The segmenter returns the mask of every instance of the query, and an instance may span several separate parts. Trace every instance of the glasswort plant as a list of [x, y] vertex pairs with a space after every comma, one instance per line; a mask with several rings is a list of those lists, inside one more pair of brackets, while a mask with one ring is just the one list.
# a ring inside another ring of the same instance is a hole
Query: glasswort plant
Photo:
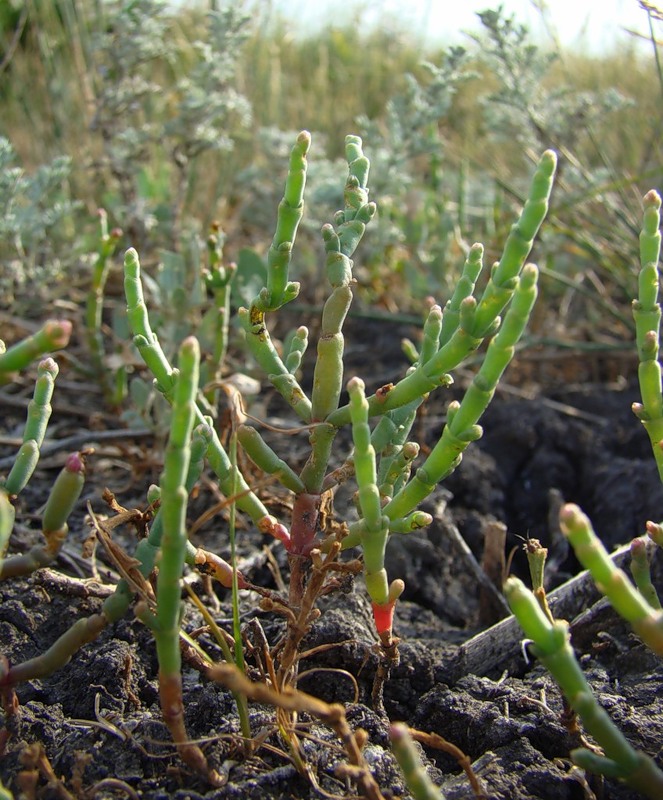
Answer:
[[[390, 581], [383, 563], [388, 537], [425, 527], [433, 519], [417, 507], [459, 463], [467, 446], [483, 434], [478, 421], [489, 403], [524, 330], [536, 298], [537, 268], [525, 263], [546, 212], [556, 166], [555, 153], [546, 151], [537, 165], [526, 204], [482, 290], [476, 287], [483, 264], [483, 247], [472, 246], [454, 292], [443, 308], [433, 304], [428, 314], [419, 351], [403, 378], [368, 393], [361, 378], [344, 376], [344, 324], [353, 299], [353, 257], [377, 209], [368, 196], [369, 163], [359, 136], [346, 136], [345, 151], [348, 167], [343, 208], [322, 228], [328, 295], [323, 308], [310, 395], [296, 377], [309, 340], [308, 329], [298, 326], [285, 353], [280, 351], [269, 330], [268, 317], [299, 296], [300, 285], [289, 278], [297, 230], [303, 215], [310, 133], [304, 131], [296, 138], [268, 259], [265, 284], [238, 317], [253, 357], [297, 417], [296, 431], [308, 433], [310, 448], [304, 465], [298, 472], [267, 443], [239, 401], [233, 403], [232, 435], [250, 460], [291, 494], [292, 511], [288, 521], [275, 518], [226, 450], [207, 413], [209, 407], [199, 391], [199, 344], [189, 336], [180, 347], [178, 368], [172, 366], [149, 322], [137, 251], [129, 249], [124, 259], [127, 318], [134, 344], [154, 377], [155, 386], [172, 406], [170, 436], [159, 490], [152, 491], [149, 502], [160, 502], [146, 537], [139, 542], [132, 567], [96, 615], [79, 621], [40, 657], [4, 668], [0, 684], [5, 690], [23, 680], [48, 674], [68, 661], [73, 653], [128, 610], [135, 595], [140, 598], [135, 612], [152, 630], [156, 639], [163, 715], [185, 762], [213, 784], [220, 780], [195, 743], [189, 742], [184, 731], [178, 637], [182, 574], [186, 564], [218, 579], [223, 585], [254, 589], [262, 598], [260, 606], [286, 618], [286, 635], [272, 655], [271, 679], [277, 692], [284, 692], [296, 679], [301, 642], [320, 612], [315, 607], [320, 596], [337, 588], [340, 576], [363, 569], [357, 560], [342, 561], [341, 554], [357, 546], [362, 553], [365, 584], [372, 603], [381, 656], [373, 699], [381, 705], [381, 686], [398, 658], [398, 640], [393, 634], [394, 607], [405, 585], [399, 580]], [[281, 541], [289, 555], [290, 577], [288, 596], [252, 585], [216, 555], [191, 544], [186, 535], [186, 501], [207, 463], [217, 476], [221, 492], [263, 532]], [[440, 439], [422, 463], [414, 465], [419, 446], [408, 439], [418, 408], [431, 392], [450, 386], [451, 372], [487, 343], [482, 363], [461, 402], [451, 402]], [[331, 497], [341, 484], [354, 478], [357, 487], [356, 518], [336, 522], [329, 513]], [[336, 437], [342, 426], [350, 429], [354, 448], [338, 468]], [[110, 537], [110, 526], [92, 516], [99, 537]], [[148, 579], [156, 568], [156, 596]], [[345, 385], [350, 402], [340, 404]], [[297, 751], [293, 733], [290, 748]]]
[[[649, 756], [634, 749], [595, 698], [578, 662], [570, 642], [569, 623], [564, 620], [554, 620], [540, 601], [518, 578], [509, 577], [504, 588], [509, 605], [531, 644], [531, 650], [555, 678], [572, 709], [579, 714], [584, 726], [602, 748], [602, 755], [582, 747], [570, 753], [576, 763], [587, 770], [619, 778], [653, 800], [663, 796], [663, 772]], [[585, 514], [574, 504], [568, 503], [560, 510], [560, 526], [580, 562], [591, 574], [597, 587], [618, 613], [653, 652], [663, 656], [663, 611], [651, 579], [646, 540], [637, 538], [631, 545], [633, 585], [624, 571], [616, 567]], [[640, 240], [639, 296], [633, 303], [639, 366], [638, 374], [643, 403], [633, 403], [633, 410], [648, 432], [659, 473], [663, 481], [663, 407], [659, 353], [661, 310], [658, 300], [660, 279], [658, 266], [661, 246], [660, 219], [661, 197], [651, 190], [644, 198], [644, 217]], [[649, 521], [646, 527], [650, 540], [663, 547], [662, 525]]]

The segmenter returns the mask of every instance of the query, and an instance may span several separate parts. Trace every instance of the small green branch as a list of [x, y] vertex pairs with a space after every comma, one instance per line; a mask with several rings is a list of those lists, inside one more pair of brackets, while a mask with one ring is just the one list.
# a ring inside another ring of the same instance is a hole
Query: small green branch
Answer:
[[159, 665], [159, 684], [161, 704], [164, 718], [184, 762], [215, 785], [221, 785], [221, 777], [208, 767], [206, 759], [198, 746], [188, 741], [184, 724], [179, 636], [181, 609], [181, 581], [187, 550], [186, 513], [188, 496], [186, 482], [191, 456], [191, 439], [196, 416], [196, 396], [198, 388], [200, 355], [199, 345], [195, 338], [189, 337], [180, 346], [178, 376], [174, 386], [170, 435], [165, 455], [160, 487], [163, 528], [156, 594], [157, 606], [155, 615], [142, 603], [137, 609], [137, 613], [152, 630], [155, 638]]
[[637, 591], [624, 572], [615, 566], [600, 540], [596, 535], [587, 516], [575, 504], [566, 504], [560, 513], [560, 522], [562, 531], [571, 544], [579, 561], [591, 574], [598, 588], [608, 599], [619, 615], [623, 617], [646, 644], [656, 653], [663, 656], [663, 612], [659, 609], [652, 607], [641, 593]]
[[107, 212], [103, 209], [98, 210], [100, 230], [99, 241], [97, 251], [97, 258], [93, 267], [91, 284], [87, 298], [85, 318], [86, 333], [91, 362], [96, 374], [102, 382], [108, 397], [112, 398], [114, 394], [114, 380], [104, 364], [105, 347], [102, 332], [102, 319], [104, 292], [111, 264], [110, 259], [123, 232], [118, 229], [108, 230]]
[[13, 374], [28, 366], [35, 359], [47, 353], [65, 348], [69, 342], [73, 327], [71, 322], [65, 320], [59, 321], [49, 320], [35, 333], [19, 342], [0, 354], [0, 385], [12, 379]]
[[3, 487], [9, 495], [16, 496], [24, 489], [33, 473], [39, 459], [39, 451], [43, 441], [52, 410], [51, 402], [56, 379], [59, 369], [57, 363], [51, 358], [46, 358], [39, 364], [33, 397], [29, 404], [26, 424], [23, 435], [23, 443], [20, 448], [15, 462], [7, 478], [3, 483]]
[[525, 634], [534, 643], [530, 646], [534, 653], [554, 677], [572, 708], [579, 714], [586, 729], [603, 749], [605, 756], [598, 756], [586, 750], [574, 750], [572, 754], [575, 761], [585, 767], [620, 778], [652, 800], [656, 800], [663, 796], [663, 774], [648, 756], [633, 749], [622, 734], [596, 700], [571, 647], [568, 623], [562, 620], [550, 622], [534, 596], [518, 578], [510, 577], [506, 582], [504, 589], [507, 600]]
[[491, 341], [482, 364], [461, 402], [451, 402], [447, 412], [447, 421], [440, 439], [413, 478], [385, 507], [384, 513], [391, 519], [407, 516], [431, 492], [440, 481], [456, 468], [466, 447], [482, 435], [481, 428], [476, 424], [490, 402], [503, 372], [515, 353], [515, 347], [525, 328], [536, 298], [538, 270], [533, 265], [529, 265], [523, 270], [515, 288], [513, 299], [500, 330]]
[[445, 800], [445, 795], [432, 781], [427, 774], [416, 746], [405, 725], [398, 723], [391, 726], [389, 733], [393, 752], [403, 773], [407, 787], [416, 800]]
[[547, 213], [557, 162], [556, 154], [550, 150], [546, 150], [541, 158], [534, 176], [528, 197], [519, 219], [512, 227], [506, 242], [501, 259], [492, 270], [491, 279], [479, 302], [474, 321], [473, 331], [476, 336], [484, 337], [491, 328], [495, 319], [502, 311], [509, 300], [515, 288], [515, 282], [531, 250], [534, 240]]
[[299, 284], [288, 281], [289, 268], [298, 227], [303, 214], [303, 201], [307, 167], [306, 157], [310, 146], [311, 136], [306, 130], [299, 134], [291, 153], [290, 163], [283, 198], [279, 205], [277, 224], [273, 240], [268, 253], [267, 264], [267, 286], [263, 287], [248, 309], [239, 308], [238, 318], [247, 335], [247, 344], [252, 354], [272, 383], [304, 422], [311, 422], [311, 403], [274, 346], [266, 322], [266, 313], [277, 309], [294, 299], [299, 293]]
[[[125, 258], [125, 292], [127, 303], [127, 313], [130, 329], [134, 337], [134, 342], [153, 375], [158, 389], [171, 404], [173, 399], [173, 388], [176, 375], [151, 328], [140, 277], [140, 264], [137, 252], [132, 248], [127, 251]], [[213, 432], [207, 454], [209, 464], [218, 477], [222, 491], [228, 496], [232, 496], [232, 487], [237, 486], [237, 507], [249, 514], [258, 527], [264, 527], [272, 519], [264, 505], [250, 489], [241, 475], [232, 465], [216, 433]], [[195, 407], [196, 424], [206, 424], [207, 420], [200, 408]]]
[[633, 403], [633, 410], [644, 426], [650, 439], [659, 474], [663, 481], [663, 396], [661, 386], [661, 367], [658, 359], [661, 317], [661, 309], [658, 302], [659, 288], [659, 275], [658, 266], [661, 246], [660, 221], [661, 197], [652, 189], [644, 198], [645, 209], [640, 237], [640, 254], [641, 268], [639, 278], [639, 297], [633, 303], [633, 314], [636, 326], [636, 339], [639, 361], [638, 373], [642, 403]]
[[53, 562], [61, 550], [68, 532], [67, 522], [81, 494], [85, 479], [85, 468], [84, 461], [80, 453], [72, 453], [67, 458], [64, 466], [54, 483], [45, 506], [42, 521], [42, 532], [46, 541], [44, 545], [36, 545], [27, 552], [7, 558], [0, 567], [0, 580], [12, 577], [29, 574]]

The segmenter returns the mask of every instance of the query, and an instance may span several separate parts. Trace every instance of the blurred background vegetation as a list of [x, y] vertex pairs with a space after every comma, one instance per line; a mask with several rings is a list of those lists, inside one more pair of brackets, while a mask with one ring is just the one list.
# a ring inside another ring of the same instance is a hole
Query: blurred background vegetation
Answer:
[[427, 47], [400, 25], [364, 26], [360, 15], [298, 37], [268, 3], [222, 2], [176, 5], [154, 0], [0, 0], [0, 278], [3, 309], [15, 315], [43, 315], [43, 303], [56, 296], [74, 301], [88, 287], [98, 242], [97, 207], [106, 208], [110, 226], [123, 229], [118, 250], [137, 246], [159, 297], [160, 279], [198, 287], [206, 235], [215, 220], [225, 233], [226, 256], [239, 261], [238, 302], [244, 302], [272, 235], [289, 150], [299, 129], [313, 132], [307, 212], [294, 262], [308, 302], [316, 304], [323, 260], [319, 228], [342, 203], [341, 160], [345, 133], [359, 133], [372, 163], [371, 191], [380, 213], [355, 261], [362, 312], [419, 319], [428, 295], [444, 304], [460, 271], [465, 253], [474, 240], [485, 242], [488, 263], [497, 258], [538, 156], [550, 146], [559, 152], [561, 167], [550, 215], [533, 255], [542, 270], [542, 301], [531, 329], [529, 345], [631, 351], [630, 299], [636, 295], [638, 234], [645, 190], [663, 187], [663, 15], [655, 3], [633, 1], [633, 12], [646, 18], [651, 35], [648, 48], [628, 44], [598, 55], [535, 42], [520, 21], [498, 7], [480, 13], [481, 32], [458, 47]]

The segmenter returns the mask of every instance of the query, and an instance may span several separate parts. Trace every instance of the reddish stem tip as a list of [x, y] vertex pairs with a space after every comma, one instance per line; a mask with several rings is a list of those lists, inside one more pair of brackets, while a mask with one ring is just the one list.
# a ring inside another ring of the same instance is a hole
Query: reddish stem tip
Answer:
[[76, 473], [81, 473], [85, 471], [85, 464], [81, 452], [74, 452], [67, 457], [64, 466], [69, 472]]
[[373, 614], [376, 627], [378, 634], [386, 633], [390, 633], [393, 627], [393, 617], [394, 615], [395, 599], [385, 604], [372, 603]]

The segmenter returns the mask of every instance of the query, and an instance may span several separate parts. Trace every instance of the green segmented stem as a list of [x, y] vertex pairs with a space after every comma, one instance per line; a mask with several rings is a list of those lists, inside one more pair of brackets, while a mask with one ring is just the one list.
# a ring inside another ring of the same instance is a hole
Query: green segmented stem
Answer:
[[[190, 448], [190, 458], [185, 487], [188, 496], [194, 488], [200, 477], [204, 468], [207, 451], [213, 439], [214, 431], [210, 420], [197, 426], [192, 433]], [[163, 510], [160, 506], [153, 520], [147, 537], [139, 542], [134, 555], [139, 562], [138, 569], [145, 578], [149, 577], [155, 565], [161, 545], [163, 530]], [[196, 550], [195, 546], [187, 542], [186, 562], [195, 567], [195, 558]], [[122, 590], [126, 594], [128, 603], [132, 595], [132, 591], [125, 581], [121, 580], [118, 585], [118, 590]], [[154, 502], [161, 497], [161, 491], [159, 487], [151, 487], [153, 491], [148, 494], [149, 502]], [[107, 606], [112, 600], [112, 596], [104, 603], [104, 610], [109, 613]], [[120, 616], [124, 613], [125, 607]]]
[[157, 582], [157, 610], [153, 625], [161, 673], [168, 674], [179, 673], [181, 664], [179, 642], [180, 585], [187, 546], [186, 523], [186, 511], [188, 496], [185, 484], [190, 462], [192, 433], [195, 419], [195, 400], [198, 384], [200, 353], [198, 343], [192, 336], [182, 343], [179, 353], [179, 373], [174, 389], [170, 435], [164, 458], [164, 466], [160, 482], [162, 530], [161, 541], [161, 557]]
[[181, 597], [181, 579], [187, 550], [186, 513], [188, 497], [186, 482], [191, 460], [191, 438], [197, 415], [196, 398], [199, 380], [200, 349], [195, 337], [189, 337], [179, 346], [178, 375], [174, 388], [170, 433], [160, 483], [163, 528], [156, 596], [157, 607], [155, 616], [145, 607], [136, 610], [139, 615], [153, 631], [156, 643], [159, 666], [159, 692], [164, 720], [185, 763], [216, 785], [220, 782], [219, 776], [208, 767], [206, 759], [199, 747], [188, 740], [184, 722], [179, 634]]
[[[603, 771], [619, 777], [653, 800], [663, 796], [663, 775], [652, 759], [640, 752], [634, 750], [595, 699], [571, 647], [568, 622], [560, 620], [550, 622], [534, 596], [519, 579], [510, 576], [505, 583], [504, 590], [507, 601], [525, 634], [533, 643], [532, 650], [554, 677], [572, 708], [580, 715], [584, 726], [603, 749], [606, 756], [592, 762]], [[575, 761], [586, 763], [585, 750], [576, 750], [571, 753]]]
[[560, 522], [562, 531], [572, 545], [576, 556], [585, 569], [590, 572], [598, 588], [608, 599], [617, 612], [629, 623], [637, 635], [656, 653], [663, 656], [663, 611], [652, 607], [636, 589], [622, 570], [616, 567], [600, 540], [596, 535], [588, 518], [575, 504], [566, 504], [560, 512]]
[[296, 493], [305, 492], [305, 486], [299, 477], [264, 441], [256, 429], [247, 425], [240, 425], [237, 431], [238, 441], [249, 457], [258, 467], [268, 474], [276, 476], [285, 487]]
[[483, 261], [484, 247], [479, 243], [475, 243], [471, 247], [464, 264], [461, 275], [455, 288], [452, 296], [445, 305], [443, 314], [442, 327], [439, 337], [439, 346], [445, 345], [457, 329], [460, 319], [460, 310], [462, 302], [468, 297], [473, 296], [476, 282], [483, 268]]
[[[267, 311], [275, 310], [296, 297], [299, 291], [299, 283], [288, 282], [288, 272], [297, 229], [303, 214], [307, 163], [306, 158], [311, 142], [310, 134], [304, 130], [299, 135], [293, 148], [283, 198], [279, 205], [276, 231], [267, 256], [267, 284], [252, 302], [249, 309], [239, 308], [238, 315], [240, 322], [247, 334], [247, 344], [252, 354], [274, 385], [304, 422], [310, 422], [310, 402], [277, 352], [266, 325], [265, 315]], [[288, 380], [283, 380], [283, 376], [288, 376]]]
[[363, 522], [362, 548], [364, 557], [364, 567], [367, 590], [373, 602], [383, 605], [389, 601], [389, 589], [384, 562], [385, 550], [389, 532], [388, 519], [383, 515], [377, 482], [377, 474], [374, 449], [371, 443], [371, 434], [368, 422], [368, 404], [366, 400], [363, 381], [355, 377], [350, 380], [347, 387], [350, 398], [350, 405], [352, 417], [352, 431], [354, 446], [354, 462], [360, 510]]
[[325, 304], [322, 319], [322, 326], [317, 348], [317, 357], [314, 373], [312, 395], [312, 421], [321, 421], [338, 408], [338, 402], [342, 387], [343, 371], [344, 338], [341, 330], [352, 300], [352, 290], [345, 284], [335, 288]]
[[[433, 518], [429, 513], [421, 511], [415, 511], [405, 517], [392, 520], [389, 521], [389, 533], [393, 533], [406, 534], [424, 528], [431, 524]], [[348, 527], [348, 534], [342, 539], [342, 550], [353, 548], [361, 545], [363, 536], [365, 535], [365, 527], [363, 519], [352, 523]]]
[[54, 320], [49, 320], [35, 333], [19, 342], [0, 354], [0, 384], [12, 374], [26, 367], [36, 358], [47, 353], [65, 348], [69, 342], [72, 330], [72, 323], [67, 320], [58, 321]]
[[0, 489], [0, 575], [2, 571], [3, 560], [7, 550], [14, 524], [15, 514], [15, 510], [5, 490]]
[[[362, 141], [360, 137], [355, 135], [346, 135], [345, 140], [345, 154], [349, 169], [349, 173], [344, 192], [344, 199], [345, 207], [343, 211], [337, 213], [336, 223], [340, 226], [360, 218], [365, 222], [362, 217], [368, 204], [368, 191], [367, 184], [370, 167], [370, 163], [362, 150]], [[348, 246], [342, 250], [347, 254], [352, 255], [347, 250], [355, 251], [356, 243], [352, 244], [354, 237], [352, 233], [348, 233]], [[357, 230], [353, 225], [346, 229], [353, 232]]]
[[389, 527], [391, 533], [409, 533], [429, 526], [433, 520], [433, 516], [427, 512], [419, 511], [415, 511], [405, 517], [390, 520]]
[[[380, 456], [378, 475], [378, 483], [382, 495], [392, 497], [397, 486], [399, 488], [409, 475], [411, 460], [409, 456], [412, 452], [412, 446], [406, 442], [416, 417], [417, 410], [423, 400], [421, 397], [419, 400], [394, 411], [387, 413], [374, 428], [371, 438], [371, 442]], [[406, 463], [394, 469], [393, 465], [395, 459], [400, 459], [404, 448], [406, 448]], [[387, 491], [383, 486], [386, 482], [390, 483], [391, 489]]]
[[100, 234], [96, 260], [92, 272], [91, 286], [87, 298], [85, 320], [86, 332], [91, 361], [94, 368], [98, 375], [102, 377], [107, 391], [111, 391], [111, 375], [107, 373], [103, 360], [105, 351], [101, 327], [102, 323], [103, 301], [104, 291], [110, 268], [110, 260], [121, 235], [121, 231], [117, 228], [109, 232], [107, 214], [104, 209], [98, 209], [100, 229]]
[[311, 419], [311, 402], [304, 392], [294, 375], [287, 372], [280, 375], [268, 374], [269, 380], [304, 423], [310, 423]]
[[39, 460], [40, 452], [39, 446], [35, 440], [31, 439], [22, 444], [18, 451], [9, 475], [3, 485], [8, 490], [9, 494], [14, 496], [19, 494], [27, 484], [35, 470]]
[[167, 400], [172, 404], [172, 393], [175, 380], [174, 372], [161, 346], [155, 333], [151, 329], [147, 307], [144, 296], [140, 272], [140, 263], [137, 251], [132, 247], [126, 251], [124, 263], [124, 286], [127, 305], [127, 318], [130, 330], [134, 337], [134, 342], [146, 364], [154, 376], [157, 387]]
[[224, 237], [217, 224], [213, 224], [213, 231], [207, 238], [208, 268], [204, 275], [205, 286], [213, 295], [213, 305], [209, 312], [213, 315], [213, 352], [211, 357], [213, 368], [212, 372], [215, 376], [220, 374], [225, 360], [228, 344], [228, 335], [231, 311], [231, 285], [237, 271], [237, 265], [233, 262], [223, 265], [223, 245]]
[[393, 752], [403, 773], [406, 785], [415, 800], [445, 800], [445, 796], [439, 788], [429, 778], [413, 740], [409, 733], [407, 726], [397, 723], [391, 726], [389, 733]]
[[[140, 353], [155, 379], [157, 387], [168, 401], [172, 403], [174, 381], [176, 376], [151, 328], [140, 277], [140, 264], [137, 252], [131, 247], [125, 255], [125, 291], [127, 302], [127, 313], [130, 329]], [[263, 519], [270, 516], [264, 505], [249, 488], [241, 474], [231, 463], [216, 433], [214, 433], [207, 452], [208, 461], [218, 478], [222, 491], [229, 497], [232, 493], [232, 486], [236, 484], [238, 496], [237, 507], [249, 514], [256, 524], [260, 524]], [[196, 406], [195, 412], [197, 424], [205, 424], [207, 420], [202, 411]], [[231, 479], [233, 472], [237, 472], [236, 480]]]
[[[643, 197], [644, 209], [643, 227], [640, 236], [640, 256], [642, 265], [657, 264], [660, 257], [661, 244], [660, 221], [661, 197], [655, 190], [651, 190]], [[658, 293], [658, 286], [653, 292], [656, 292], [647, 299], [653, 304]]]
[[366, 523], [366, 527], [369, 532], [378, 532], [384, 529], [380, 499], [377, 483], [376, 460], [375, 451], [371, 443], [371, 432], [368, 423], [368, 405], [365, 395], [365, 386], [362, 380], [355, 377], [350, 380], [347, 387], [350, 398], [350, 404], [352, 416], [352, 431], [354, 446], [354, 456], [355, 474], [359, 491], [359, 503], [361, 508], [362, 516]]
[[447, 422], [440, 439], [414, 477], [387, 505], [384, 511], [391, 519], [406, 516], [431, 492], [438, 482], [448, 475], [456, 467], [469, 443], [479, 438], [482, 432], [477, 422], [490, 402], [503, 372], [514, 354], [516, 344], [524, 331], [537, 295], [537, 285], [538, 271], [534, 265], [527, 265], [523, 270], [511, 304], [506, 314], [501, 328], [489, 344], [485, 358], [460, 404], [455, 402], [449, 405]]
[[[226, 497], [236, 496], [235, 502], [237, 507], [248, 514], [259, 527], [262, 521], [270, 516], [265, 506], [250, 488], [239, 470], [232, 465], [215, 431], [212, 431], [212, 438], [207, 451], [207, 459], [210, 466], [219, 479], [219, 484]], [[202, 412], [198, 412], [197, 421], [204, 421], [205, 417]]]
[[238, 309], [238, 318], [246, 332], [246, 342], [251, 353], [272, 383], [302, 420], [306, 423], [310, 422], [310, 414], [311, 404], [305, 393], [277, 352], [266, 325], [265, 312], [253, 304], [250, 309], [242, 308]]
[[0, 579], [29, 574], [51, 563], [61, 550], [68, 532], [67, 521], [75, 506], [83, 489], [85, 478], [85, 466], [80, 453], [72, 453], [67, 458], [64, 466], [53, 484], [44, 511], [42, 521], [42, 532], [46, 541], [31, 548], [28, 552], [10, 557], [3, 562], [0, 568]]
[[[379, 484], [380, 495], [390, 499], [398, 488], [404, 484], [409, 476], [412, 463], [419, 453], [420, 448], [418, 444], [413, 442], [407, 442], [394, 457], [390, 458], [385, 466], [384, 477]], [[382, 474], [382, 462], [380, 465], [380, 471]]]
[[443, 319], [442, 314], [442, 310], [439, 305], [433, 305], [430, 309], [424, 324], [421, 348], [418, 357], [418, 361], [423, 364], [430, 360], [439, 350]]
[[408, 338], [401, 339], [401, 350], [412, 365], [419, 361], [420, 355], [415, 344]]
[[402, 445], [407, 438], [416, 417], [417, 410], [425, 398], [419, 397], [410, 404], [384, 414], [373, 429], [371, 442], [377, 452], [381, 453], [383, 457], [388, 455], [392, 447]]
[[337, 408], [342, 387], [344, 338], [341, 332], [328, 334], [323, 334], [318, 341], [317, 351], [318, 355], [314, 372], [314, 378], [312, 396], [312, 408], [311, 413], [312, 421], [320, 422], [325, 420], [328, 415]]
[[344, 195], [345, 207], [336, 214], [337, 230], [330, 224], [323, 226], [322, 232], [326, 254], [326, 273], [333, 290], [324, 306], [312, 390], [312, 421], [323, 421], [337, 409], [343, 381], [343, 367], [344, 341], [342, 328], [354, 296], [349, 286], [352, 280], [352, 264], [351, 257], [362, 238], [367, 224], [375, 214], [375, 204], [369, 203], [367, 183], [370, 163], [363, 153], [361, 137], [347, 136], [345, 141], [348, 172]]
[[534, 240], [547, 213], [557, 162], [556, 154], [550, 149], [543, 153], [533, 177], [527, 201], [517, 222], [513, 225], [507, 238], [501, 259], [493, 269], [490, 280], [479, 302], [474, 321], [473, 334], [481, 338], [487, 335], [494, 321], [507, 304], [515, 288], [516, 280], [531, 250]]
[[307, 163], [306, 157], [311, 143], [311, 137], [309, 131], [302, 131], [298, 136], [295, 144], [292, 149], [283, 198], [279, 204], [276, 230], [267, 257], [268, 274], [266, 291], [254, 300], [254, 304], [264, 312], [277, 309], [297, 296], [300, 284], [288, 283], [288, 271], [298, 226], [303, 216]]
[[661, 609], [661, 604], [655, 587], [651, 578], [651, 567], [647, 544], [648, 539], [644, 537], [633, 539], [630, 546], [631, 556], [630, 570], [639, 592], [650, 606], [655, 609]]
[[[379, 415], [419, 400], [436, 388], [450, 385], [452, 381], [448, 373], [460, 364], [467, 356], [478, 348], [482, 340], [470, 335], [465, 327], [460, 327], [455, 332], [448, 343], [442, 347], [424, 364], [419, 364], [397, 383], [383, 392], [378, 392], [368, 398], [369, 408], [369, 416]], [[336, 426], [350, 424], [350, 410], [347, 404], [329, 415], [326, 421]], [[476, 304], [473, 298], [467, 298], [463, 304], [464, 315], [471, 318]]]
[[300, 326], [293, 334], [288, 352], [285, 358], [285, 364], [287, 371], [294, 375], [300, 367], [302, 358], [308, 346], [308, 329], [304, 326]]
[[4, 482], [4, 487], [9, 495], [18, 495], [27, 484], [35, 469], [39, 458], [39, 450], [43, 441], [52, 410], [51, 403], [55, 382], [59, 369], [57, 363], [50, 357], [40, 362], [33, 397], [29, 404], [26, 424], [23, 435], [23, 443], [17, 454], [17, 458], [7, 478]]
[[51, 403], [55, 383], [59, 370], [57, 363], [51, 357], [39, 362], [33, 399], [29, 402], [26, 426], [24, 432], [24, 441], [33, 440], [41, 447], [52, 410]]
[[643, 224], [640, 236], [640, 254], [641, 268], [639, 278], [639, 297], [633, 303], [633, 314], [636, 326], [636, 340], [639, 360], [638, 377], [643, 404], [634, 404], [633, 409], [645, 428], [650, 439], [659, 474], [663, 481], [663, 396], [661, 386], [661, 367], [658, 359], [660, 335], [661, 309], [658, 302], [659, 288], [659, 277], [658, 264], [661, 246], [660, 221], [661, 197], [653, 190], [645, 195]]
[[311, 453], [305, 465], [300, 474], [300, 478], [306, 487], [307, 492], [311, 494], [319, 494], [322, 488], [327, 468], [330, 460], [333, 443], [338, 430], [335, 426], [323, 422], [314, 427], [309, 438], [311, 446]]
[[103, 613], [77, 620], [64, 634], [63, 633], [48, 650], [37, 657], [10, 667], [9, 671], [1, 685], [13, 686], [25, 681], [48, 676], [68, 663], [75, 652], [84, 645], [96, 639], [108, 624], [109, 621]]
[[65, 525], [79, 498], [84, 484], [85, 470], [84, 463], [80, 453], [73, 453], [67, 457], [65, 464], [55, 481], [45, 507], [42, 519], [42, 528], [45, 534], [59, 530]]

